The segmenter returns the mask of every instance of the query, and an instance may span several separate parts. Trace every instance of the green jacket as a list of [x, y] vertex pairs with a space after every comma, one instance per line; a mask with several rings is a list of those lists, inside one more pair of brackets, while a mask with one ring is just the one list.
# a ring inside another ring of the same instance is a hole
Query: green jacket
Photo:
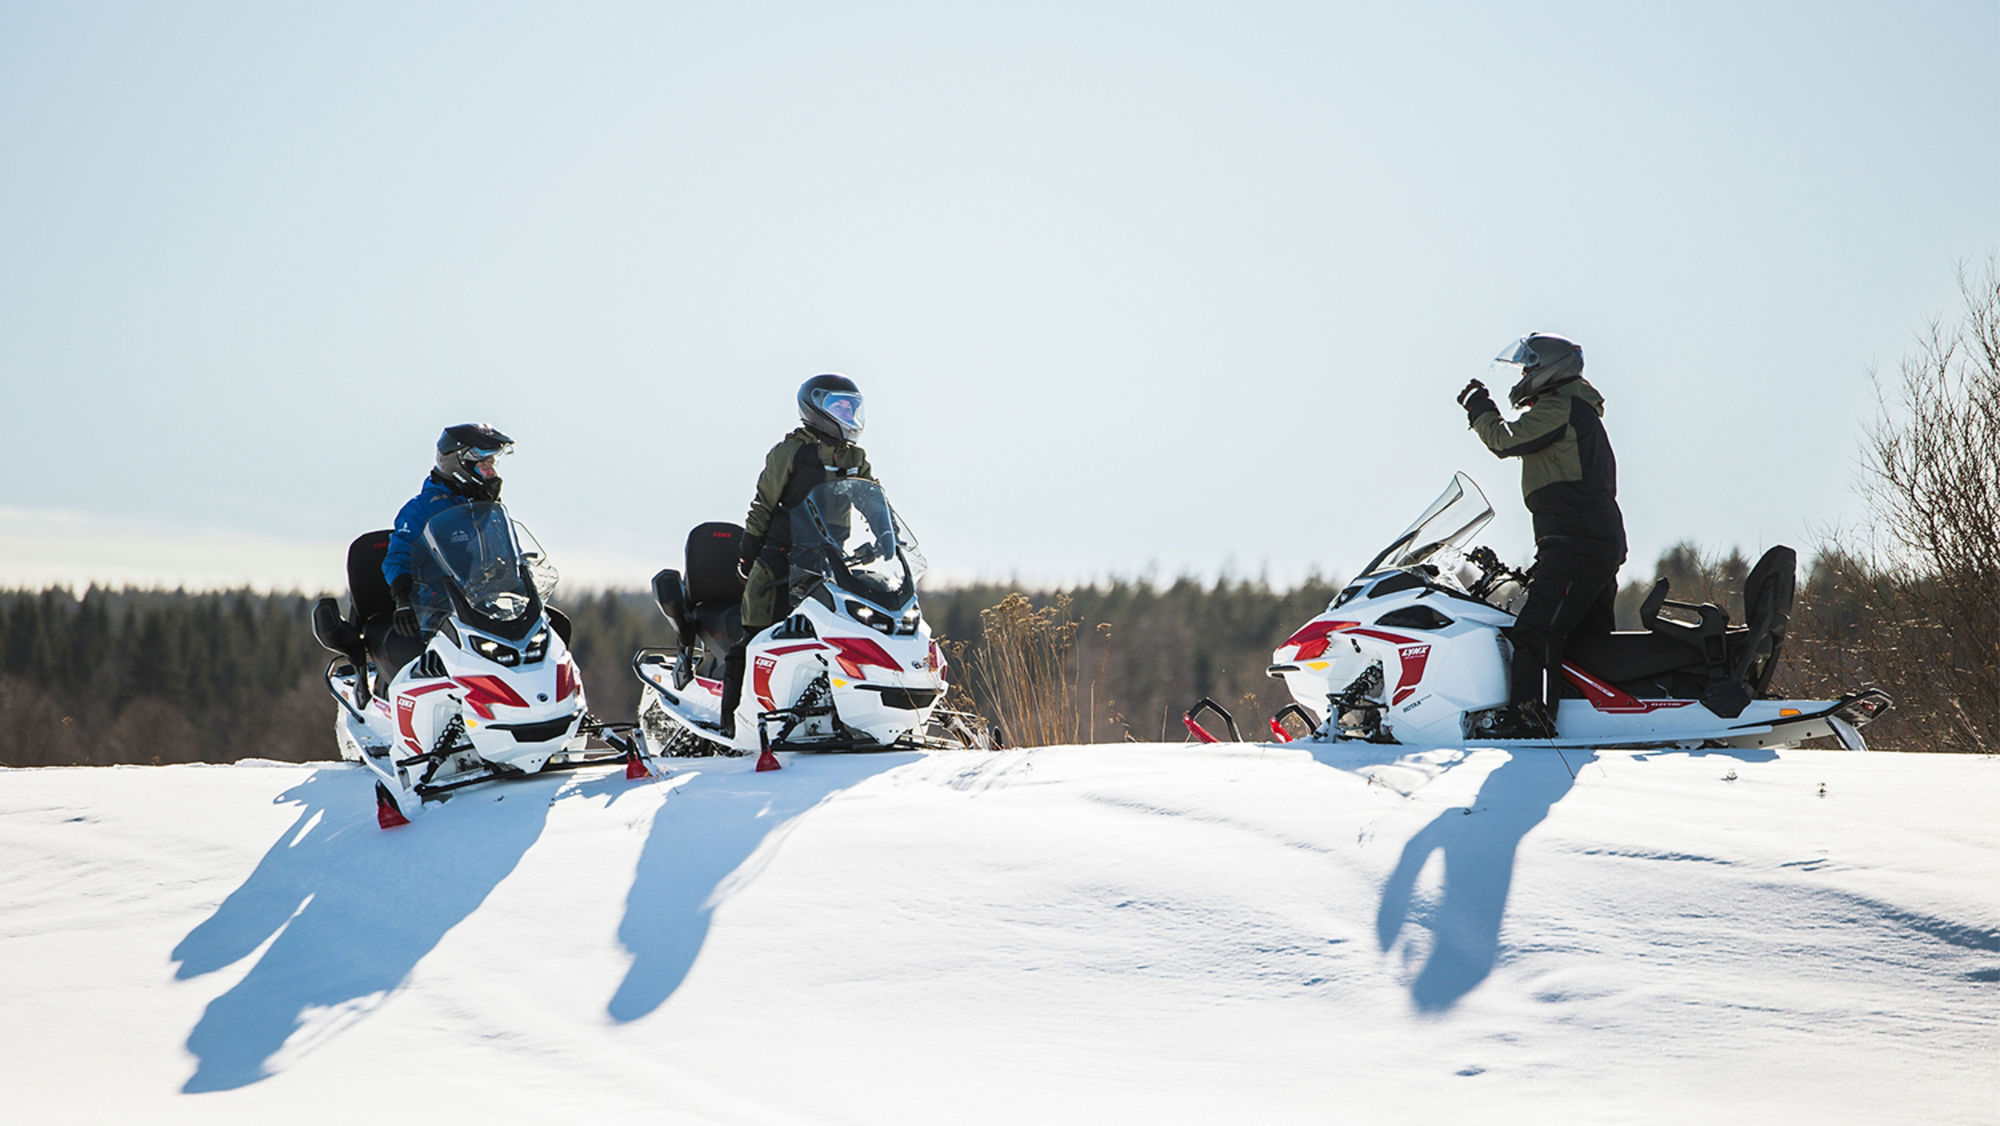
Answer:
[[1616, 462], [1602, 419], [1605, 401], [1593, 387], [1580, 377], [1543, 392], [1520, 417], [1509, 423], [1488, 398], [1470, 419], [1470, 425], [1495, 456], [1522, 458], [1522, 492], [1533, 519], [1537, 541], [1550, 536], [1571, 536], [1617, 544], [1622, 554], [1626, 540], [1616, 497]]
[[745, 523], [746, 533], [751, 540], [768, 548], [790, 544], [789, 511], [822, 482], [837, 476], [873, 476], [865, 451], [858, 444], [831, 441], [801, 426], [786, 435], [767, 455]]

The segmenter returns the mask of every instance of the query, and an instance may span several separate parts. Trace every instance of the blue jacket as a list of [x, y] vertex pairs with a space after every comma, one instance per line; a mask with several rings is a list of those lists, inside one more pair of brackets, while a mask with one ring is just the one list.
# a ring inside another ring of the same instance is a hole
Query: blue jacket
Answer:
[[424, 529], [432, 517], [450, 507], [471, 503], [473, 499], [458, 492], [434, 475], [426, 479], [419, 493], [402, 507], [395, 520], [382, 566], [383, 575], [393, 591], [400, 578], [413, 575], [413, 551], [419, 550]]

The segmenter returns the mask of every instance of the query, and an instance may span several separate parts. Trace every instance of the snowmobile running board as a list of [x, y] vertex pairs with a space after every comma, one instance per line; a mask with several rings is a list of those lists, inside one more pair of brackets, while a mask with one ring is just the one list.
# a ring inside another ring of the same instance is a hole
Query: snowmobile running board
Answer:
[[[1727, 731], [1765, 729], [1774, 735], [1785, 728], [1805, 726], [1822, 720], [1830, 730], [1809, 737], [1834, 737], [1844, 750], [1867, 750], [1860, 729], [1887, 711], [1893, 703], [1882, 689], [1870, 687], [1841, 697], [1823, 710], [1790, 715], [1775, 723], [1762, 720], [1726, 728], [1716, 736], [1624, 742], [1612, 737], [1581, 739], [1467, 739], [1467, 745], [1502, 748], [1611, 749], [1656, 749], [1687, 746], [1724, 745]], [[1230, 712], [1212, 699], [1205, 696], [1184, 713], [1183, 724], [1202, 744], [1223, 742], [1199, 723], [1196, 717], [1210, 711], [1221, 719], [1232, 743], [1244, 741]], [[1269, 722], [1276, 742], [1298, 742], [1283, 726], [1283, 719], [1294, 715], [1308, 723], [1316, 736], [1319, 725], [1311, 713], [1295, 703], [1280, 710]], [[1372, 741], [1345, 737], [1318, 739], [1308, 736], [1308, 741], [1335, 743]]]

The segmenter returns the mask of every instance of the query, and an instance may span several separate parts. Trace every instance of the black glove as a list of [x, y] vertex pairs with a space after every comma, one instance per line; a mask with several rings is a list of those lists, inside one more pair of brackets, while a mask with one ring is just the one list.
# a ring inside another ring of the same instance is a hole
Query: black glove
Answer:
[[1473, 378], [1457, 396], [1457, 403], [1466, 410], [1469, 424], [1485, 413], [1498, 413], [1498, 409], [1482, 381]]
[[407, 575], [398, 578], [392, 588], [392, 594], [395, 604], [392, 623], [395, 632], [406, 637], [415, 638], [420, 634], [420, 623], [412, 603], [412, 590], [413, 582]]
[[738, 575], [747, 582], [750, 571], [763, 550], [764, 537], [745, 535], [738, 563]]

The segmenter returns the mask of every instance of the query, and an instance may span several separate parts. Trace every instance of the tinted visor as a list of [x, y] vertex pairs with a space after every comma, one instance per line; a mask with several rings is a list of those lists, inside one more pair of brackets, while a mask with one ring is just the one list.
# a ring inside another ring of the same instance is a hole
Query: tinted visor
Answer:
[[1493, 359], [1497, 362], [1519, 365], [1525, 367], [1535, 365], [1539, 357], [1530, 344], [1530, 337], [1522, 337], [1505, 348]]
[[818, 406], [829, 416], [842, 425], [844, 429], [860, 430], [864, 423], [864, 409], [862, 396], [858, 392], [836, 391], [818, 392]]

